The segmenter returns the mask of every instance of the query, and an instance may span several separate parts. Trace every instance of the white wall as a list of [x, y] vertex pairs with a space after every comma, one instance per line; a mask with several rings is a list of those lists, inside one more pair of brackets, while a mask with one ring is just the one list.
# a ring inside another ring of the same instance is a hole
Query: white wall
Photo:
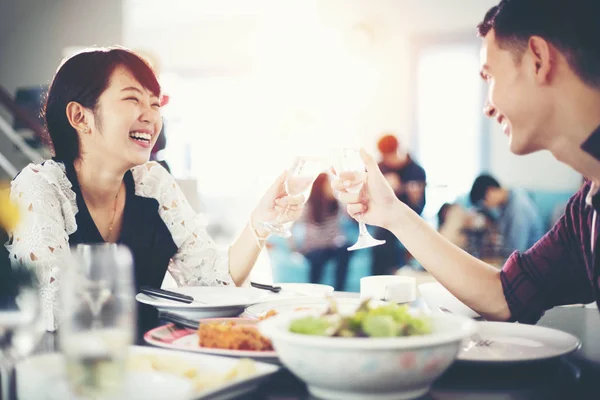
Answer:
[[[280, 88], [305, 90], [297, 104], [299, 108], [312, 104], [331, 113], [331, 119], [346, 121], [335, 129], [341, 131], [350, 126], [361, 134], [363, 145], [372, 147], [376, 136], [384, 130], [396, 131], [410, 148], [413, 130], [413, 110], [410, 39], [420, 35], [474, 34], [476, 25], [496, 0], [255, 0], [251, 2], [236, 0], [173, 0], [168, 2], [156, 0], [0, 0], [0, 83], [12, 92], [16, 87], [48, 83], [60, 61], [65, 47], [78, 46], [124, 44], [137, 48], [147, 48], [161, 56], [165, 69], [203, 69], [208, 71], [225, 66], [257, 72], [264, 81], [269, 79], [275, 88], [265, 94], [280, 100]], [[510, 154], [504, 135], [495, 127], [491, 133], [491, 171], [505, 184], [544, 189], [575, 189], [579, 181], [578, 175], [558, 163], [547, 153], [518, 158]], [[306, 58], [312, 54], [310, 46], [317, 47], [324, 66], [331, 60], [329, 50], [340, 45], [349, 47], [359, 59], [366, 60], [371, 78], [358, 90], [340, 78], [326, 74], [313, 81], [320, 65], [307, 65]], [[358, 93], [366, 93], [362, 103], [347, 103], [354, 111], [335, 115], [335, 109], [327, 109], [338, 98], [351, 98]], [[123, 4], [137, 3], [142, 5], [136, 15], [128, 15], [127, 26], [123, 26]], [[301, 71], [313, 68], [313, 73], [303, 82]], [[179, 19], [170, 31], [162, 28]], [[133, 31], [143, 34], [137, 37], [126, 36]], [[337, 90], [337, 97], [326, 90]]]
[[[383, 131], [393, 131], [399, 135], [406, 146], [411, 147], [414, 130], [414, 111], [411, 40], [419, 36], [473, 35], [475, 44], [475, 27], [496, 0], [308, 0], [296, 1], [256, 0], [250, 3], [238, 0], [223, 0], [217, 3], [207, 0], [198, 0], [192, 3], [187, 0], [174, 0], [168, 3], [157, 0], [125, 0], [125, 4], [139, 11], [129, 17], [125, 32], [126, 45], [136, 48], [149, 48], [162, 59], [163, 70], [180, 71], [233, 71], [254, 76], [256, 85], [263, 89], [260, 107], [252, 112], [255, 116], [262, 109], [270, 109], [271, 115], [260, 123], [263, 130], [283, 131], [295, 116], [326, 120], [327, 135], [319, 136], [340, 137], [357, 132], [363, 145], [374, 150], [374, 139]], [[518, 157], [510, 154], [505, 138], [495, 126], [490, 132], [490, 172], [498, 176], [502, 183], [509, 186], [516, 185], [538, 189], [567, 190], [576, 188], [579, 181], [578, 175], [553, 160], [549, 153]], [[160, 17], [165, 21], [163, 30], [145, 22]], [[265, 126], [280, 117], [280, 126]], [[352, 58], [358, 62], [352, 67]]]
[[122, 0], [0, 0], [0, 84], [12, 92], [19, 86], [32, 86], [49, 83], [63, 56], [63, 49], [74, 46], [109, 45], [122, 43]]

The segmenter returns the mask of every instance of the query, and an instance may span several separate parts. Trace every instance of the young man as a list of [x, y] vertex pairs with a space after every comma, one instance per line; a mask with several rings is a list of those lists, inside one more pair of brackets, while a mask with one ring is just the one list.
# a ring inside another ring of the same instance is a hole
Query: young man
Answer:
[[470, 192], [470, 200], [473, 205], [482, 207], [495, 222], [503, 239], [503, 248], [500, 255], [507, 258], [514, 250], [525, 251], [534, 245], [544, 234], [543, 224], [535, 205], [527, 193], [520, 189], [510, 189], [502, 187], [496, 179], [484, 173], [476, 178]]
[[381, 226], [393, 232], [419, 262], [458, 298], [487, 319], [535, 323], [545, 311], [557, 305], [573, 303], [587, 303], [600, 300], [600, 255], [597, 242], [600, 219], [595, 216], [600, 208], [600, 195], [596, 194], [600, 177], [600, 26], [597, 22], [600, 11], [600, 0], [503, 0], [488, 12], [478, 30], [483, 39], [481, 76], [490, 85], [485, 114], [501, 123], [509, 140], [511, 151], [517, 154], [526, 154], [545, 149], [590, 180], [570, 201], [565, 215], [539, 242], [526, 252], [512, 254], [501, 271], [469, 255], [444, 239], [407, 206], [398, 200], [370, 155], [363, 153], [368, 172], [367, 183], [360, 194], [344, 192], [344, 182], [337, 180], [332, 183], [351, 215], [361, 214], [364, 223]]

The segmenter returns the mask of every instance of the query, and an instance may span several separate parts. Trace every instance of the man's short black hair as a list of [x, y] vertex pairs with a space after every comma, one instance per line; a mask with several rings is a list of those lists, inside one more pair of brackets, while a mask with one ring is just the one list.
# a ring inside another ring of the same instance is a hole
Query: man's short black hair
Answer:
[[493, 29], [500, 46], [504, 48], [514, 49], [519, 57], [526, 48], [529, 39], [533, 36], [539, 36], [553, 44], [567, 59], [569, 64], [574, 71], [586, 84], [592, 87], [600, 88], [600, 0], [501, 0], [499, 4], [488, 11], [484, 19], [478, 26], [478, 32], [481, 37], [485, 37]]
[[496, 179], [491, 176], [486, 174], [482, 174], [476, 178], [471, 189], [470, 194], [470, 198], [471, 204], [475, 206], [479, 205], [481, 201], [485, 199], [488, 189], [493, 188], [499, 188], [501, 187], [499, 183]]

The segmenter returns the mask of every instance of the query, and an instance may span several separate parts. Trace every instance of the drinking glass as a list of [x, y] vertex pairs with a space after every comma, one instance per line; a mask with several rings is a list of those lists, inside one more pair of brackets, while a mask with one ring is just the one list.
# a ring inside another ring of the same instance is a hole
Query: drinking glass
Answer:
[[133, 265], [132, 255], [126, 247], [114, 244], [95, 244], [93, 245], [78, 245], [71, 249], [71, 262], [61, 276], [61, 311], [58, 334], [60, 347], [65, 356], [67, 377], [72, 394], [78, 398], [93, 399], [118, 398], [124, 383], [128, 346], [133, 343], [135, 332], [135, 311]]
[[[338, 178], [345, 183], [345, 190], [351, 193], [360, 193], [364, 184], [366, 177], [366, 173], [365, 166], [361, 157], [358, 149], [347, 148], [336, 150], [333, 155], [333, 165]], [[360, 214], [356, 216], [359, 223], [359, 236], [357, 242], [346, 250], [350, 251], [367, 248], [384, 244], [386, 240], [379, 240], [372, 237], [367, 230], [365, 224], [362, 220]]]
[[33, 351], [44, 332], [43, 319], [41, 315], [41, 301], [39, 295], [38, 284], [35, 272], [30, 268], [18, 265], [11, 266], [8, 262], [4, 263], [0, 262], [0, 373], [2, 377], [0, 399], [12, 399], [15, 394], [13, 378], [15, 362]]
[[[286, 193], [290, 196], [297, 196], [303, 194], [306, 201], [314, 182], [319, 174], [323, 171], [323, 165], [321, 161], [315, 158], [307, 157], [296, 157], [293, 162], [291, 167], [288, 172], [285, 183], [285, 187]], [[286, 219], [288, 207], [273, 221], [262, 221], [261, 224], [269, 233], [286, 238], [291, 237], [290, 224]]]

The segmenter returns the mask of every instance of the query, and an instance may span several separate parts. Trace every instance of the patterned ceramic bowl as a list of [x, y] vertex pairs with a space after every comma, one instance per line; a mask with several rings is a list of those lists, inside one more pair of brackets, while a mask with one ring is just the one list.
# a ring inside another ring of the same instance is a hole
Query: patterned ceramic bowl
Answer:
[[472, 335], [477, 330], [475, 321], [465, 317], [440, 313], [431, 315], [433, 332], [426, 335], [391, 338], [347, 338], [314, 336], [291, 333], [288, 329], [291, 321], [299, 317], [299, 313], [286, 313], [267, 319], [259, 324], [260, 331], [271, 339], [281, 362], [296, 375], [307, 383], [311, 394], [319, 398], [335, 400], [363, 400], [412, 399], [424, 395], [433, 383], [454, 361], [460, 348], [462, 340]]

